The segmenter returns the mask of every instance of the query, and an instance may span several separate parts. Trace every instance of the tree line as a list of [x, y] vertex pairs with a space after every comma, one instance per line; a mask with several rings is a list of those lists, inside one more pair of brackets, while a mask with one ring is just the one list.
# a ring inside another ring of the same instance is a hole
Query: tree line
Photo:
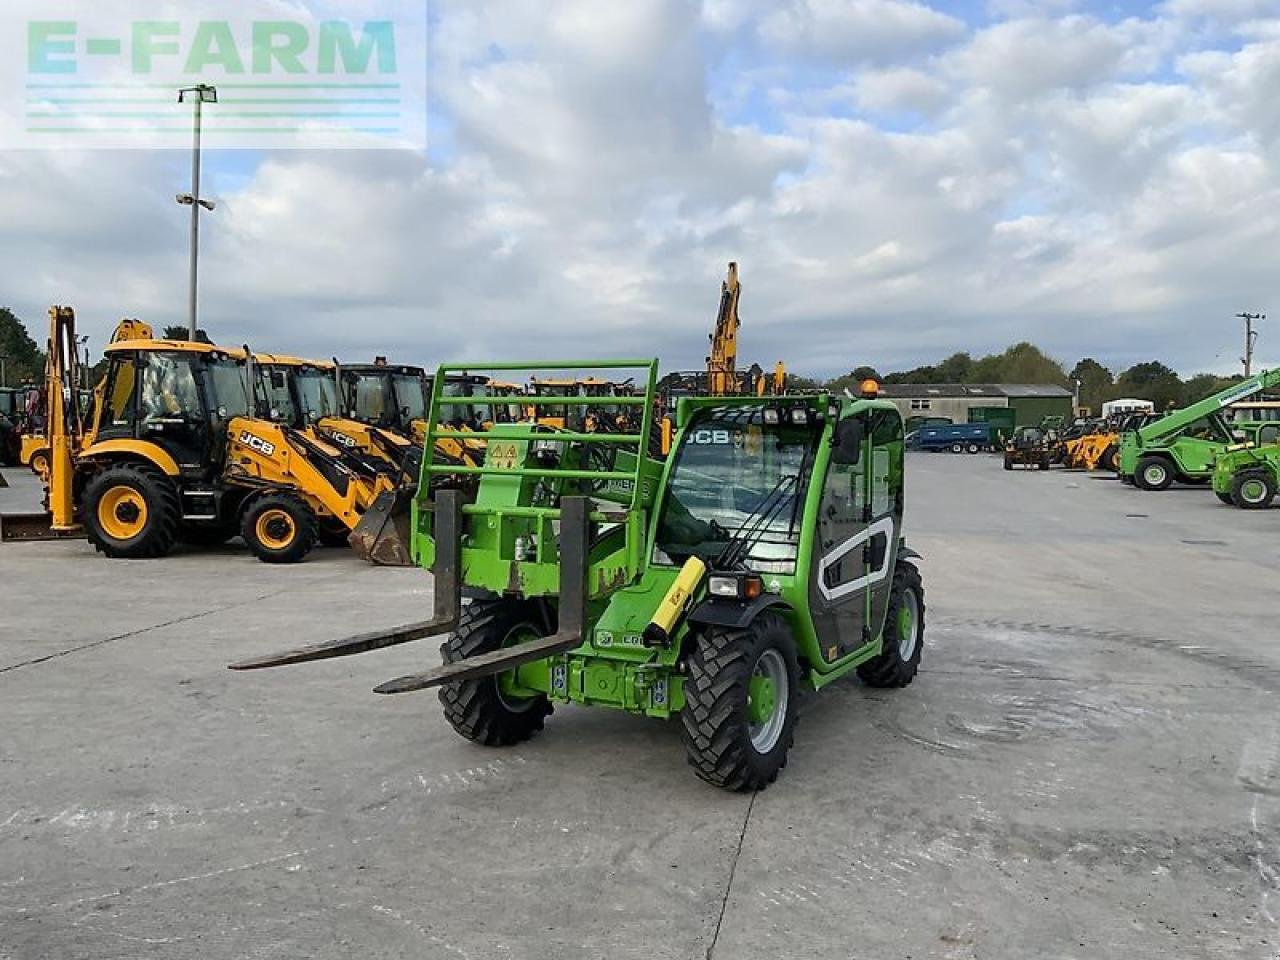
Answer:
[[[960, 384], [999, 383], [1056, 384], [1073, 390], [1076, 379], [1081, 383], [1081, 404], [1097, 412], [1106, 400], [1134, 397], [1153, 401], [1158, 409], [1187, 405], [1241, 381], [1242, 377], [1222, 377], [1204, 372], [1183, 380], [1175, 370], [1157, 360], [1142, 362], [1116, 373], [1093, 358], [1082, 358], [1070, 371], [1030, 342], [1020, 342], [999, 353], [974, 359], [969, 352], [958, 352], [936, 364], [881, 375], [876, 369], [863, 365], [845, 375], [825, 382], [793, 375], [789, 380], [796, 389], [826, 388], [838, 393], [846, 388], [855, 393], [862, 382], [870, 377], [887, 384]], [[26, 380], [39, 380], [44, 376], [44, 353], [9, 308], [0, 307], [0, 356], [5, 356], [6, 385], [17, 385]], [[168, 339], [187, 339], [186, 327], [166, 327], [161, 334]], [[198, 338], [209, 343], [207, 335], [200, 330]]]
[[1151, 400], [1158, 409], [1186, 406], [1243, 380], [1242, 376], [1223, 377], [1209, 373], [1198, 373], [1184, 380], [1174, 369], [1156, 360], [1139, 363], [1116, 372], [1091, 357], [1083, 358], [1069, 370], [1030, 342], [1020, 342], [1001, 352], [975, 359], [967, 352], [959, 352], [936, 364], [881, 375], [872, 367], [862, 366], [825, 384], [828, 389], [838, 392], [846, 388], [854, 392], [862, 381], [871, 377], [885, 384], [1054, 384], [1074, 391], [1076, 380], [1080, 382], [1081, 405], [1098, 413], [1105, 401], [1130, 397]]

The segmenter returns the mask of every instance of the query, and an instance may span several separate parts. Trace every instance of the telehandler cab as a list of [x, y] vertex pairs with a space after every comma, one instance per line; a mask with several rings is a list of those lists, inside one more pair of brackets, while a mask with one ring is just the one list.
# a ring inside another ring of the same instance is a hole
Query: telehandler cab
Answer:
[[[494, 426], [483, 465], [461, 469], [479, 479], [473, 490], [444, 490], [414, 502], [413, 553], [435, 576], [433, 619], [232, 665], [234, 669], [259, 669], [353, 655], [443, 634], [443, 666], [378, 686], [385, 695], [438, 687], [446, 719], [463, 738], [494, 747], [520, 743], [537, 733], [557, 702], [604, 706], [658, 718], [678, 718], [688, 758], [699, 778], [740, 792], [765, 788], [786, 764], [802, 691], [816, 691], [855, 671], [869, 686], [903, 687], [915, 678], [923, 648], [925, 604], [921, 580], [903, 536], [904, 452], [902, 418], [894, 406], [869, 395], [857, 399], [827, 396], [686, 398], [679, 404], [676, 442], [666, 462], [646, 456], [656, 381], [657, 362], [556, 363], [555, 370], [640, 370], [646, 388], [616, 403], [637, 407], [640, 428], [614, 434], [558, 430], [536, 422]], [[459, 469], [435, 461], [429, 441], [458, 433], [444, 425], [451, 402], [442, 392], [444, 367], [433, 390], [420, 491], [431, 477]], [[591, 470], [586, 450], [596, 444], [617, 448], [611, 470]], [[592, 397], [534, 396], [529, 405], [587, 406]], [[485, 369], [509, 372], [522, 366], [496, 363]]]

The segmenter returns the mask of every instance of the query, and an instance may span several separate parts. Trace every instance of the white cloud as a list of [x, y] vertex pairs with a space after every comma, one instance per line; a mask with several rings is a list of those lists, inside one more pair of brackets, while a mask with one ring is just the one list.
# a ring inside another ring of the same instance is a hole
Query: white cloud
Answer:
[[[767, 364], [782, 357], [803, 373], [840, 373], [864, 361], [888, 368], [1035, 339], [1070, 361], [1088, 353], [1116, 363], [1158, 356], [1189, 371], [1210, 365], [1234, 335], [1230, 314], [1278, 303], [1272, 252], [1280, 222], [1279, 56], [1265, 16], [1246, 43], [1215, 46], [1189, 27], [1188, 8], [1114, 24], [1048, 7], [1022, 8], [978, 31], [915, 3], [634, 0], [603, 17], [595, 0], [441, 0], [434, 44], [433, 107], [446, 120], [447, 145], [431, 165], [411, 153], [351, 152], [209, 158], [211, 190], [222, 202], [206, 227], [205, 318], [220, 339], [321, 356], [390, 354], [420, 361], [544, 355], [661, 355], [668, 369], [701, 363], [726, 261], [743, 263], [743, 358]], [[181, 322], [185, 300], [185, 220], [171, 197], [187, 183], [185, 152], [0, 154], [0, 296], [37, 322], [48, 302], [75, 302], [98, 344], [119, 314], [139, 314], [157, 323]], [[880, 128], [904, 112], [923, 118], [914, 130]]]
[[843, 62], [888, 61], [937, 47], [961, 36], [964, 31], [963, 23], [926, 5], [908, 0], [789, 0], [774, 6], [760, 21], [759, 34], [766, 43], [789, 53], [823, 57]]

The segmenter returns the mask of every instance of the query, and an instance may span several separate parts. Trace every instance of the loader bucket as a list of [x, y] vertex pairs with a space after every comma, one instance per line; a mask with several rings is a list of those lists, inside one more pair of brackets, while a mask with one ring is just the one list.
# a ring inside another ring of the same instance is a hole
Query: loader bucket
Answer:
[[45, 513], [0, 515], [0, 542], [32, 542], [84, 538], [83, 529], [67, 530], [54, 530], [52, 525], [53, 519], [51, 514]]
[[414, 565], [409, 547], [410, 539], [410, 506], [415, 492], [413, 488], [406, 487], [382, 493], [367, 510], [349, 537], [349, 543], [358, 555], [366, 561], [379, 566], [405, 567]]

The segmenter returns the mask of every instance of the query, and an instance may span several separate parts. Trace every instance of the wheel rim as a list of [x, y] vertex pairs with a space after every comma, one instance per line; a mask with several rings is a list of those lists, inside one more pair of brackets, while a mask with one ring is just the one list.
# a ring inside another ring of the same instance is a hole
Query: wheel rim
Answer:
[[914, 590], [909, 589], [904, 592], [901, 605], [898, 612], [897, 624], [899, 657], [905, 662], [910, 661], [914, 655], [919, 640], [919, 599]]
[[781, 737], [785, 723], [789, 699], [789, 676], [785, 661], [777, 650], [770, 649], [763, 652], [757, 661], [748, 684], [748, 699], [747, 706], [749, 735], [753, 746], [758, 753], [767, 754], [776, 746]]
[[[497, 676], [495, 686], [499, 700], [507, 710], [513, 713], [522, 713], [532, 708], [537, 703], [535, 699], [515, 695], [516, 680], [515, 671], [507, 671]], [[540, 639], [540, 635], [531, 624], [520, 624], [509, 630], [501, 645], [503, 649], [531, 640]]]
[[1167, 473], [1164, 467], [1158, 464], [1153, 464], [1148, 466], [1144, 472], [1144, 476], [1148, 484], [1155, 486], [1164, 483]]
[[1261, 503], [1266, 497], [1267, 489], [1264, 482], [1255, 478], [1249, 478], [1241, 485], [1241, 496], [1243, 500], [1251, 504]]
[[296, 525], [292, 517], [283, 509], [269, 509], [260, 515], [255, 526], [255, 532], [258, 539], [266, 548], [277, 550], [287, 548], [293, 541], [296, 535]]
[[97, 515], [100, 527], [111, 538], [121, 541], [131, 540], [141, 534], [147, 526], [148, 510], [145, 499], [138, 490], [127, 486], [117, 486], [108, 490], [99, 502]]

